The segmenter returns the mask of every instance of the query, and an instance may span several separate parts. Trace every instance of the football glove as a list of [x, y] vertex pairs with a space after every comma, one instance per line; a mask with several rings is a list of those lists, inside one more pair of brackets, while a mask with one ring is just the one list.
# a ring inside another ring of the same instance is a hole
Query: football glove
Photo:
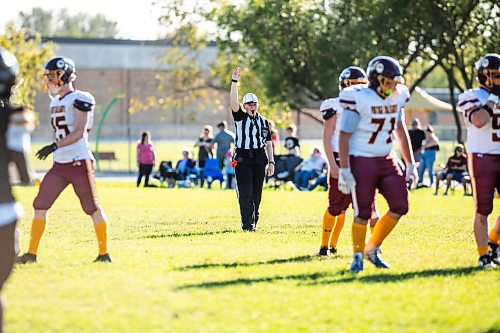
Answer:
[[406, 169], [406, 173], [405, 180], [406, 182], [410, 182], [410, 188], [415, 188], [418, 182], [418, 175], [416, 167], [414, 164], [409, 164], [407, 168]]
[[356, 185], [356, 182], [350, 168], [339, 168], [339, 171], [338, 176], [339, 174], [338, 183], [338, 187], [341, 192], [345, 194], [349, 194], [350, 193], [352, 188]]
[[50, 145], [48, 145], [42, 148], [36, 153], [36, 157], [41, 160], [45, 160], [47, 157], [49, 155], [59, 148], [58, 147], [55, 142]]

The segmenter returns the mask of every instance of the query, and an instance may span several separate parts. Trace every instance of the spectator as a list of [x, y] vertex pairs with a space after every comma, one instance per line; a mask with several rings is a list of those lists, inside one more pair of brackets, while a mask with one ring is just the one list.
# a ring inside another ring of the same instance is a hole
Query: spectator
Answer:
[[425, 133], [421, 128], [420, 120], [418, 118], [414, 118], [411, 123], [412, 128], [408, 131], [412, 147], [413, 153], [415, 159], [415, 163], [418, 165], [420, 162], [423, 142], [425, 139]]
[[224, 160], [225, 171], [226, 177], [226, 189], [232, 189], [234, 188], [233, 184], [233, 180], [235, 175], [235, 171], [233, 165], [232, 167], [233, 154], [231, 150], [227, 150]]
[[463, 145], [459, 145], [455, 148], [454, 155], [449, 158], [446, 165], [446, 169], [437, 175], [436, 188], [434, 195], [438, 195], [439, 181], [446, 179], [447, 183], [446, 185], [446, 189], [443, 195], [447, 195], [452, 180], [462, 183], [464, 190], [464, 195], [468, 195], [467, 192], [467, 182], [464, 176], [464, 172], [466, 172], [467, 168], [467, 160], [466, 156], [463, 152]]
[[205, 126], [198, 140], [195, 144], [195, 147], [199, 147], [198, 158], [198, 166], [201, 170], [200, 171], [200, 187], [203, 187], [204, 183], [203, 174], [203, 169], [205, 165], [206, 158], [212, 158], [213, 156], [212, 148], [213, 136], [212, 132], [213, 132], [212, 126], [206, 125]]
[[271, 127], [271, 140], [273, 148], [274, 153], [276, 154], [276, 150], [279, 145], [279, 133], [278, 129], [277, 129], [274, 121], [270, 120], [269, 120]]
[[309, 186], [309, 181], [314, 178], [315, 178], [321, 174], [325, 166], [326, 162], [318, 148], [314, 148], [312, 153], [310, 157], [302, 162], [295, 168], [294, 183], [296, 187], [301, 190], [307, 189]]
[[27, 156], [31, 148], [31, 139], [30, 134], [34, 129], [35, 116], [33, 112], [25, 110], [22, 112], [16, 113], [11, 116], [7, 132], [7, 147], [10, 152], [10, 156], [18, 171], [20, 181], [23, 185], [27, 185], [31, 183], [31, 172], [28, 164], [28, 160]]
[[324, 191], [327, 191], [328, 189], [328, 168], [325, 168], [325, 171], [319, 176], [314, 180], [313, 184], [310, 185], [307, 189], [307, 191], [313, 191], [316, 187], [321, 186], [322, 186]]
[[211, 148], [213, 148], [215, 144], [217, 144], [216, 155], [219, 165], [219, 167], [222, 171], [224, 166], [224, 161], [227, 151], [231, 149], [231, 144], [234, 144], [234, 140], [235, 134], [227, 129], [227, 121], [223, 121], [217, 125], [219, 132], [214, 138], [212, 142]]
[[139, 172], [137, 180], [137, 188], [141, 183], [142, 177], [145, 176], [145, 182], [144, 187], [156, 187], [149, 184], [149, 177], [155, 164], [154, 146], [151, 140], [151, 136], [149, 132], [143, 132], [141, 136], [141, 141], [137, 145], [137, 164], [139, 168]]
[[286, 128], [287, 134], [287, 136], [284, 141], [284, 145], [286, 149], [286, 154], [291, 154], [296, 156], [300, 156], [300, 145], [299, 141], [297, 137], [297, 128], [293, 123]]
[[419, 169], [419, 184], [417, 184], [417, 188], [424, 187], [423, 181], [425, 170], [427, 170], [429, 175], [430, 181], [430, 186], [432, 187], [434, 181], [433, 168], [434, 163], [436, 159], [437, 151], [439, 151], [439, 138], [435, 135], [432, 125], [428, 124], [425, 133], [425, 139], [424, 150], [422, 154]]
[[176, 176], [176, 180], [184, 180], [188, 179], [189, 175], [196, 173], [195, 171], [196, 163], [193, 159], [189, 158], [189, 151], [188, 149], [184, 149], [183, 148], [182, 153], [183, 158], [177, 162], [175, 170]]

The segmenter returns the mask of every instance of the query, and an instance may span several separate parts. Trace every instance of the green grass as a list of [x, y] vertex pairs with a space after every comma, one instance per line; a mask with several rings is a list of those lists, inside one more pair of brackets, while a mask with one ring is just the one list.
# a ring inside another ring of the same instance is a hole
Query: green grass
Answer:
[[[128, 171], [130, 166], [130, 171], [137, 172], [136, 159], [136, 146], [137, 142], [133, 141], [129, 147], [128, 143], [123, 141], [113, 142], [101, 142], [99, 145], [99, 151], [113, 151], [118, 159], [115, 161], [101, 161], [101, 171]], [[155, 142], [155, 152], [157, 163], [163, 160], [171, 160], [175, 164], [181, 157], [181, 149], [186, 148], [194, 153], [194, 158], [197, 160], [198, 148], [194, 147], [194, 140], [190, 141], [159, 141]], [[32, 151], [29, 156], [31, 164], [35, 170], [48, 170], [52, 164], [51, 156], [44, 161], [36, 160], [33, 154], [47, 143], [38, 142], [33, 144]], [[436, 166], [440, 163], [446, 163], [448, 157], [452, 155], [454, 146], [452, 142], [447, 141], [440, 144], [442, 148], [437, 157]], [[322, 140], [306, 140], [301, 143], [301, 152], [302, 158], [306, 158], [311, 152], [314, 146], [322, 148]], [[278, 147], [277, 153], [284, 153], [284, 147]], [[95, 152], [95, 143], [90, 143], [91, 149]]]
[[[313, 254], [318, 250], [322, 217], [326, 202], [326, 192], [298, 192], [265, 190], [258, 233], [244, 233], [239, 230], [239, 213], [235, 191], [189, 189], [135, 188], [133, 182], [125, 183], [98, 181], [99, 195], [110, 221], [110, 249], [114, 264], [92, 264], [96, 251], [95, 235], [89, 218], [84, 215], [72, 190], [67, 189], [52, 208], [48, 225], [39, 250], [39, 263], [16, 267], [5, 289], [7, 299], [6, 326], [8, 332], [406, 332], [499, 332], [500, 328], [498, 287], [500, 280], [500, 270], [482, 271], [475, 269], [477, 259], [471, 221], [473, 206], [471, 197], [462, 197], [460, 189], [448, 197], [433, 197], [430, 188], [412, 192], [410, 212], [396, 228], [383, 245], [384, 258], [393, 266], [393, 270], [379, 271], [366, 262], [365, 271], [355, 277], [347, 271], [351, 258], [349, 222], [340, 236], [339, 253], [336, 257], [318, 258]], [[14, 191], [26, 210], [26, 217], [20, 222], [22, 250], [27, 250], [32, 212], [30, 207], [38, 188], [25, 188]], [[380, 211], [386, 211], [385, 200], [379, 199]], [[497, 198], [494, 216], [500, 213]]]

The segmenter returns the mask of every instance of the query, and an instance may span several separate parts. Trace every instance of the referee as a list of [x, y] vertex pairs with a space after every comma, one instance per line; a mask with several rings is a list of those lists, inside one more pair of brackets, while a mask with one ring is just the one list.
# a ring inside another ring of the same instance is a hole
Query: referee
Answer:
[[232, 113], [236, 128], [235, 151], [233, 161], [235, 168], [237, 191], [240, 209], [242, 230], [247, 231], [254, 231], [259, 218], [259, 207], [262, 195], [263, 185], [267, 167], [267, 175], [270, 176], [274, 174], [274, 167], [275, 163], [271, 138], [271, 127], [269, 121], [258, 113], [258, 100], [256, 95], [252, 93], [247, 93], [243, 98], [243, 106], [240, 105], [238, 96], [237, 83], [240, 77], [240, 68], [238, 67], [233, 71], [230, 95], [230, 101]]

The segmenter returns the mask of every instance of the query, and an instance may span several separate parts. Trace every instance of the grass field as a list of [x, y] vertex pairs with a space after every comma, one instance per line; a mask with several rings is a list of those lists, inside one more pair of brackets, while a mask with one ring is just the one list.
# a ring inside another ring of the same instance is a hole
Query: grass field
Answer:
[[[326, 201], [326, 192], [299, 192], [266, 190], [263, 195], [262, 214], [257, 233], [244, 233], [239, 230], [237, 201], [235, 191], [187, 189], [135, 188], [134, 183], [98, 181], [99, 195], [110, 221], [110, 250], [114, 264], [92, 264], [97, 251], [93, 226], [79, 207], [78, 200], [71, 189], [67, 189], [53, 207], [39, 253], [39, 263], [17, 267], [6, 287], [7, 305], [6, 332], [322, 332], [500, 332], [499, 298], [500, 270], [482, 271], [475, 269], [477, 259], [471, 224], [472, 198], [463, 196], [460, 190], [448, 197], [433, 197], [429, 188], [411, 193], [411, 210], [383, 245], [384, 257], [393, 266], [393, 270], [379, 271], [366, 262], [365, 271], [355, 277], [347, 271], [351, 256], [349, 222], [341, 233], [338, 256], [320, 259], [313, 254], [319, 249], [321, 221]], [[22, 250], [27, 250], [32, 213], [30, 206], [38, 188], [15, 188], [17, 197], [26, 209], [26, 217], [20, 222]], [[387, 209], [384, 200], [379, 200], [381, 213]], [[494, 215], [500, 214], [498, 198]]]
[[[128, 171], [130, 162], [130, 171], [137, 172], [136, 159], [136, 146], [137, 142], [133, 141], [129, 147], [128, 143], [124, 141], [113, 142], [113, 141], [99, 143], [99, 149], [101, 152], [106, 151], [113, 151], [118, 159], [115, 161], [101, 161], [101, 171]], [[198, 149], [193, 146], [194, 140], [190, 141], [174, 140], [172, 141], [161, 141], [155, 142], [155, 151], [157, 162], [164, 160], [170, 160], [175, 162], [181, 158], [181, 149], [186, 148], [193, 152], [196, 160]], [[32, 151], [30, 155], [30, 162], [35, 170], [48, 170], [52, 164], [52, 158], [49, 158], [44, 161], [36, 160], [33, 154], [47, 143], [38, 142], [33, 144]], [[449, 141], [441, 142], [441, 150], [438, 154], [436, 163], [445, 163], [450, 155], [453, 154], [454, 143]], [[311, 152], [314, 146], [322, 149], [322, 144], [321, 140], [305, 140], [301, 142], [302, 158], [306, 158]], [[284, 147], [278, 147], [277, 153], [281, 154], [284, 153]], [[91, 149], [95, 152], [95, 143], [90, 143]]]

